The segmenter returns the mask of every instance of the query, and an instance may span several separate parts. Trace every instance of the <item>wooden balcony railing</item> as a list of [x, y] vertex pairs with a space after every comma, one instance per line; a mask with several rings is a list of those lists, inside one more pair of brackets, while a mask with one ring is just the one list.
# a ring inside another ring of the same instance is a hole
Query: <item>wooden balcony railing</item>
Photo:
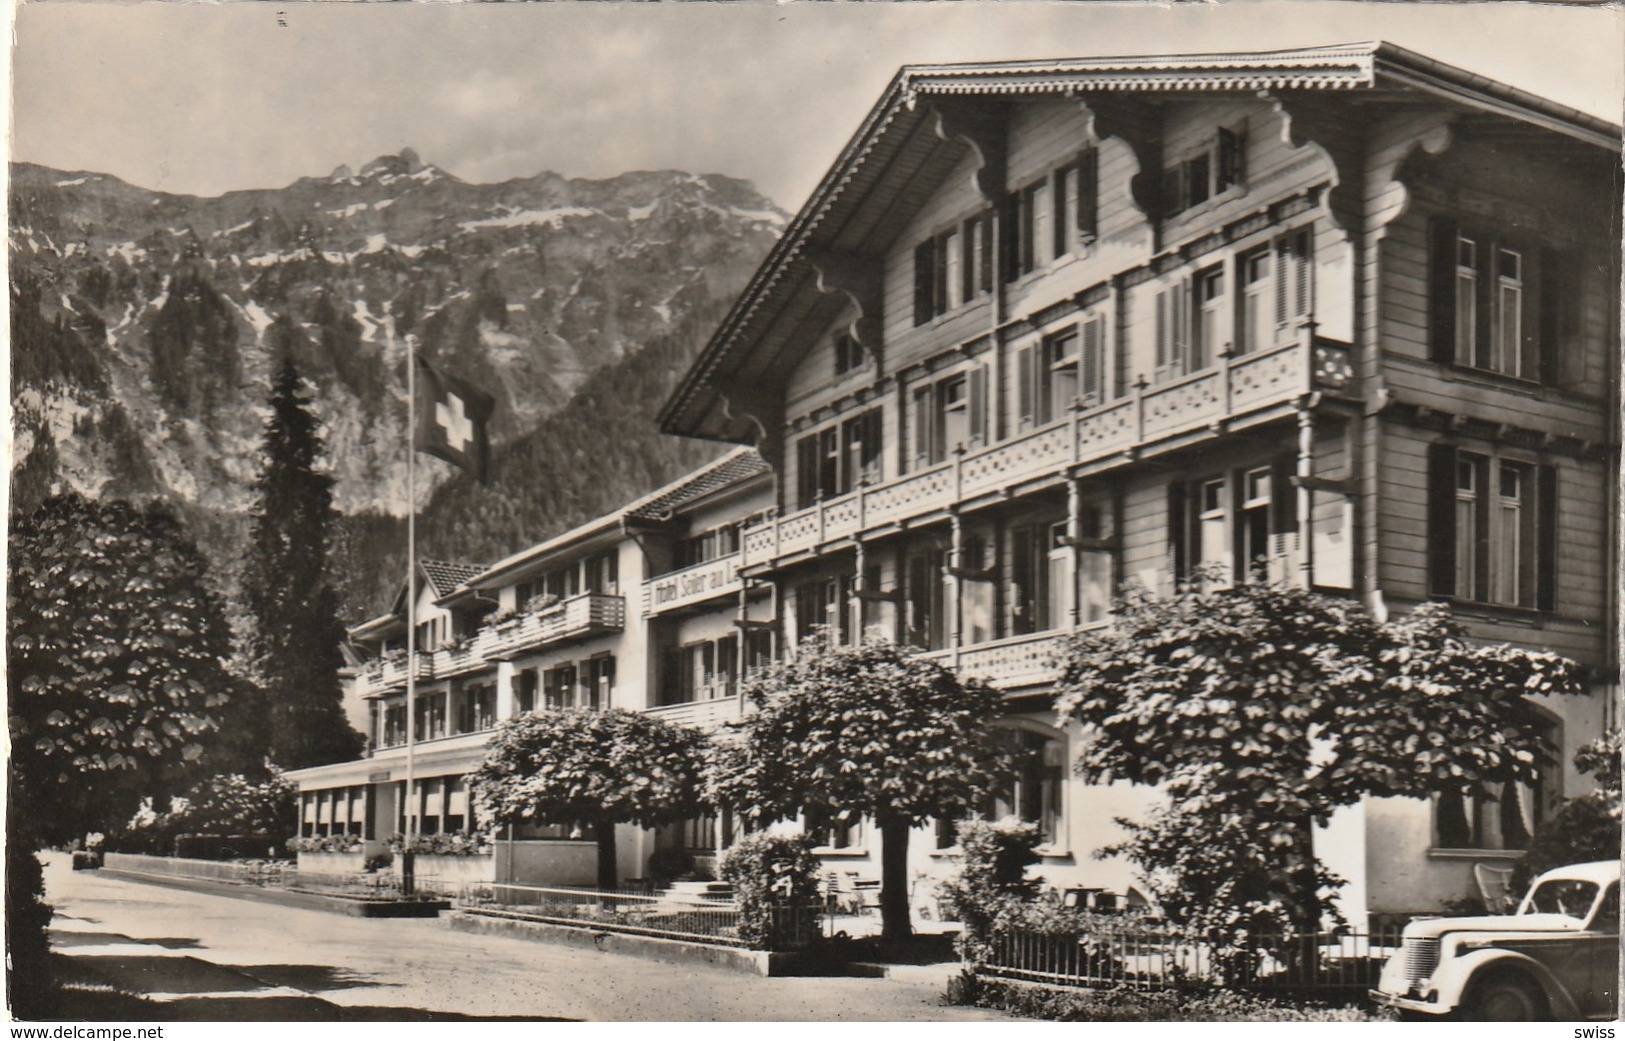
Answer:
[[648, 714], [674, 724], [689, 726], [704, 730], [710, 730], [742, 718], [744, 713], [736, 696], [651, 707], [646, 710]]
[[[1069, 633], [1065, 630], [1053, 630], [1039, 633], [1019, 635], [982, 643], [962, 646], [958, 651], [957, 668], [960, 676], [979, 678], [1000, 689], [1005, 689], [1050, 683], [1058, 677], [1059, 669], [1056, 663]], [[930, 651], [925, 656], [948, 666], [953, 666], [954, 655], [951, 650]]]
[[1137, 385], [1128, 396], [1075, 412], [1069, 417], [997, 445], [959, 454], [945, 463], [771, 519], [743, 533], [743, 558], [746, 565], [768, 563], [873, 529], [913, 520], [980, 497], [1006, 492], [1023, 483], [1065, 473], [1068, 469], [1192, 434], [1292, 401], [1312, 390], [1342, 391], [1351, 383], [1348, 345], [1314, 337], [1307, 330], [1299, 340], [1263, 351], [1223, 359], [1216, 365], [1163, 385]]
[[[417, 653], [417, 680], [442, 679], [491, 667], [492, 663], [532, 649], [565, 640], [621, 631], [625, 624], [625, 598], [619, 595], [588, 593], [482, 627], [473, 638], [455, 646]], [[402, 688], [406, 682], [406, 653], [396, 652], [387, 657], [367, 662], [358, 673], [357, 687], [360, 697], [374, 696]]]

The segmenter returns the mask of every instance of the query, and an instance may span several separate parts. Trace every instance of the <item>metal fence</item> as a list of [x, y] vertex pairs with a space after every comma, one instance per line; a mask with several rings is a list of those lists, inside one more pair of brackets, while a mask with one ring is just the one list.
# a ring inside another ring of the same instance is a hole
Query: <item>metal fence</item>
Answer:
[[287, 875], [293, 872], [293, 866], [287, 862], [267, 861], [245, 862], [207, 860], [110, 852], [104, 855], [103, 865], [107, 868], [157, 876], [201, 879], [253, 885], [277, 885]]
[[[745, 934], [745, 913], [730, 899], [709, 899], [702, 896], [625, 891], [608, 891], [484, 882], [464, 884], [459, 897], [460, 906], [475, 913], [608, 931], [739, 947], [751, 946]], [[777, 949], [795, 949], [817, 937], [818, 906], [773, 908], [769, 912], [769, 929]]]
[[1266, 995], [1343, 1000], [1361, 1000], [1376, 982], [1384, 961], [1400, 947], [1400, 932], [1365, 933], [1352, 931], [1298, 936], [1253, 936], [1242, 946], [1218, 943], [1150, 926], [1143, 928], [1060, 935], [1013, 931], [993, 936], [988, 955], [973, 968], [979, 976], [1075, 987], [1154, 990], [1213, 987], [1251, 991]]

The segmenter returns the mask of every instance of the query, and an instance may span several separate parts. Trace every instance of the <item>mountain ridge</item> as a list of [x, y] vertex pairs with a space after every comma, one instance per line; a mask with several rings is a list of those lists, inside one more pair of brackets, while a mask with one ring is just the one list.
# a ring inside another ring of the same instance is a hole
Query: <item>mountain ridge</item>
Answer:
[[[555, 441], [576, 439], [555, 421], [598, 373], [597, 393], [663, 395], [783, 228], [787, 216], [744, 181], [722, 175], [640, 170], [594, 181], [545, 172], [484, 186], [463, 181], [407, 151], [274, 189], [243, 189], [203, 198], [148, 190], [106, 174], [12, 163], [13, 512], [61, 486], [94, 496], [165, 499], [187, 514], [224, 564], [250, 499], [272, 360], [289, 353], [314, 386], [339, 508], [359, 531], [383, 531], [405, 513], [404, 362], [410, 349], [495, 393], [500, 406], [493, 427], [499, 461], [509, 447], [529, 462], [498, 467], [511, 497], [536, 505], [503, 513], [502, 537], [523, 540], [564, 530], [547, 517], [550, 491], [577, 485], [531, 443], [544, 424]], [[603, 423], [570, 410], [573, 421], [597, 426], [598, 469], [625, 478], [575, 496], [553, 513], [573, 516], [601, 490], [631, 498], [699, 463], [715, 448], [657, 447], [651, 418], [637, 401], [624, 437], [603, 438]], [[347, 608], [355, 610], [378, 595], [372, 549], [348, 559]], [[424, 467], [418, 504], [432, 534], [436, 512], [459, 513], [435, 494], [451, 477], [442, 468]], [[494, 549], [469, 516], [444, 526], [442, 555], [466, 556], [457, 539]], [[356, 534], [357, 547], [383, 542]]]

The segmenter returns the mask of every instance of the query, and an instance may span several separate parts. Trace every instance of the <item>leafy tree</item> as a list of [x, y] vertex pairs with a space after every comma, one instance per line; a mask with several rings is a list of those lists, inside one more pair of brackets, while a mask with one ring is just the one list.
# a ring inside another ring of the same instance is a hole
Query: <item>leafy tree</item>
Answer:
[[673, 725], [647, 714], [618, 709], [604, 711], [569, 709], [538, 712], [502, 723], [491, 740], [485, 761], [470, 778], [479, 798], [498, 825], [557, 823], [590, 825], [598, 843], [598, 887], [607, 891], [617, 888], [615, 824], [624, 823], [652, 827], [697, 816], [704, 808], [705, 736], [692, 728]]
[[1615, 858], [1620, 854], [1622, 841], [1621, 730], [1617, 728], [1578, 749], [1573, 762], [1579, 770], [1594, 776], [1598, 786], [1592, 791], [1565, 801], [1555, 814], [1539, 826], [1524, 855], [1515, 866], [1511, 883], [1513, 892], [1522, 893], [1536, 876], [1545, 871], [1568, 864]]
[[728, 850], [720, 866], [721, 877], [732, 886], [740, 912], [739, 938], [752, 949], [781, 950], [799, 947], [816, 934], [817, 913], [816, 906], [820, 896], [819, 861], [811, 854], [809, 840], [804, 836], [784, 836], [759, 831], [742, 839]]
[[323, 445], [298, 371], [291, 358], [284, 358], [273, 386], [264, 440], [264, 469], [256, 481], [250, 544], [242, 578], [243, 600], [253, 623], [247, 647], [266, 699], [268, 756], [281, 767], [295, 769], [352, 759], [359, 754], [362, 739], [343, 716], [339, 672], [344, 631], [338, 616], [338, 597], [328, 578], [328, 548], [337, 515], [332, 503], [332, 477], [315, 469]]
[[962, 815], [993, 782], [1000, 748], [986, 727], [1002, 709], [1000, 693], [980, 681], [961, 681], [954, 673], [897, 645], [877, 640], [850, 647], [835, 645], [821, 631], [797, 647], [795, 659], [755, 675], [745, 691], [760, 710], [743, 723], [743, 744], [717, 756], [715, 779], [719, 800], [760, 825], [806, 813], [847, 823], [869, 814], [881, 833], [883, 934], [890, 939], [911, 934], [908, 900], [907, 851], [910, 830], [930, 818]]
[[144, 799], [178, 791], [208, 767], [204, 741], [219, 724], [232, 682], [224, 664], [231, 643], [220, 604], [205, 582], [204, 561], [165, 507], [139, 509], [122, 502], [93, 503], [75, 495], [52, 496], [12, 529], [7, 615], [8, 721], [11, 741], [6, 911], [16, 973], [39, 969], [20, 952], [44, 953], [38, 872], [23, 865], [36, 850], [126, 822]]
[[1315, 860], [1312, 831], [1337, 809], [1370, 797], [1424, 797], [1444, 790], [1493, 799], [1502, 785], [1531, 781], [1546, 751], [1539, 742], [1543, 719], [1527, 696], [1581, 692], [1577, 665], [1554, 654], [1467, 642], [1443, 605], [1425, 604], [1401, 619], [1379, 625], [1351, 602], [1262, 581], [1224, 589], [1205, 581], [1163, 598], [1133, 587], [1125, 593], [1112, 628], [1075, 637], [1067, 650], [1056, 709], [1084, 724], [1085, 744], [1077, 769], [1090, 782], [1121, 780], [1161, 787], [1170, 798], [1167, 811], [1134, 829], [1125, 850], [1149, 871], [1151, 887], [1164, 896], [1201, 887], [1220, 907], [1221, 924], [1235, 928], [1290, 927], [1312, 933], [1322, 922], [1322, 890], [1334, 884]]
[[116, 837], [119, 849], [171, 855], [175, 837], [186, 834], [267, 835], [274, 837], [274, 845], [280, 847], [296, 822], [297, 786], [273, 768], [268, 777], [253, 778], [238, 774], [220, 774], [197, 783], [172, 803], [168, 811], [149, 818], [140, 818]]

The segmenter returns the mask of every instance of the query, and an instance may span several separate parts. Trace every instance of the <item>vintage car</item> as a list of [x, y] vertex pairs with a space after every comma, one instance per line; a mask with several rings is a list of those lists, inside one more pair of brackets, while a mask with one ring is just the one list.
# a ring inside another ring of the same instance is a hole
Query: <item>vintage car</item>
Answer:
[[1555, 869], [1539, 875], [1513, 915], [1412, 920], [1404, 929], [1401, 949], [1384, 965], [1378, 988], [1369, 993], [1375, 1002], [1400, 1010], [1407, 1018], [1448, 1017], [1488, 1021], [1614, 1019], [1618, 1012], [1620, 865], [1617, 861], [1600, 861]]

